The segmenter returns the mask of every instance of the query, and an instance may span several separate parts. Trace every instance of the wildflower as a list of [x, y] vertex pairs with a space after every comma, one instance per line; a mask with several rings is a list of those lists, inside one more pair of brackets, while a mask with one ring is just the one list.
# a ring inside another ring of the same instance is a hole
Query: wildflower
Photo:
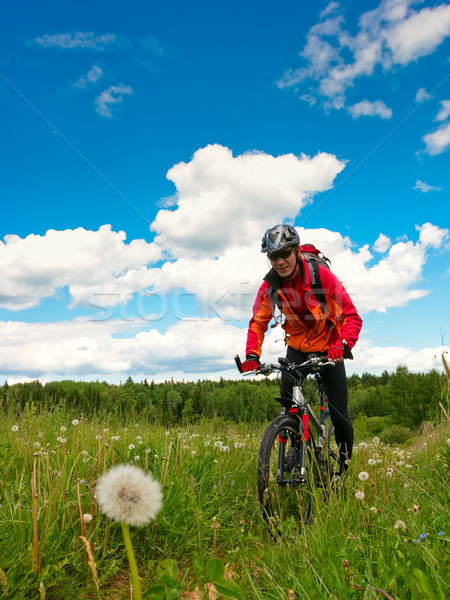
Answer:
[[84, 513], [82, 518], [84, 523], [89, 524], [92, 520], [92, 515], [88, 513], [85, 514]]
[[17, 432], [19, 428], [18, 427], [17, 425], [13, 425], [11, 428], [13, 432]]
[[368, 463], [370, 466], [374, 466], [376, 463], [377, 462], [376, 459], [372, 458], [371, 457], [368, 461]]
[[60, 429], [61, 432], [65, 432], [67, 428], [65, 426], [61, 426]]
[[128, 447], [130, 451], [131, 450], [135, 449], [135, 445], [134, 444], [130, 444]]
[[162, 506], [162, 494], [159, 483], [153, 479], [152, 474], [147, 474], [142, 470], [132, 465], [119, 465], [112, 468], [101, 477], [96, 488], [97, 501], [102, 512], [110, 518], [127, 525], [142, 526], [156, 517]]
[[355, 494], [355, 498], [359, 500], [363, 500], [365, 496], [364, 492], [357, 490], [356, 490]]
[[406, 524], [401, 520], [397, 520], [394, 525], [394, 528], [397, 529], [406, 529]]
[[367, 472], [363, 471], [359, 473], [358, 477], [361, 481], [365, 481], [369, 478], [369, 474]]
[[375, 506], [371, 506], [369, 510], [374, 514], [376, 514], [378, 511], [376, 507]]
[[439, 532], [438, 534], [439, 536], [443, 536], [444, 534], [443, 530], [442, 532]]
[[72, 421], [72, 425], [76, 427], [77, 426], [79, 425], [79, 420], [75, 419]]

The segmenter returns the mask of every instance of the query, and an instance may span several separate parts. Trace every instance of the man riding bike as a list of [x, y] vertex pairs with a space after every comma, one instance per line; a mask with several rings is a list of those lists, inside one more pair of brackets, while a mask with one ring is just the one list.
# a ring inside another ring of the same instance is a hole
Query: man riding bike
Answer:
[[[322, 379], [327, 393], [330, 416], [334, 426], [340, 461], [340, 475], [346, 471], [353, 447], [353, 427], [349, 418], [346, 374], [343, 360], [345, 347], [352, 348], [357, 341], [362, 324], [362, 320], [344, 287], [328, 268], [319, 264], [320, 289], [312, 284], [310, 271], [302, 254], [298, 232], [291, 225], [277, 225], [266, 231], [263, 237], [261, 252], [266, 253], [272, 268], [266, 275], [256, 297], [247, 335], [246, 358], [242, 365], [242, 370], [251, 371], [258, 368], [264, 336], [275, 311], [275, 303], [279, 306], [284, 317], [283, 327], [286, 335], [287, 350], [286, 358], [293, 363], [301, 363], [307, 360], [307, 354], [316, 353], [325, 356], [336, 365], [323, 370]], [[281, 386], [281, 397], [288, 404], [292, 396], [292, 381], [283, 375]]]

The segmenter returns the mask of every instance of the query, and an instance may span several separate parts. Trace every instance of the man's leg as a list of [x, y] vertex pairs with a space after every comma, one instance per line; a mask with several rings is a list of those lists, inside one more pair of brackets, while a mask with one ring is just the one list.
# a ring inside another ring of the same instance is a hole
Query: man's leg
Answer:
[[348, 402], [347, 383], [344, 363], [338, 363], [333, 367], [326, 367], [322, 372], [322, 378], [328, 399], [328, 403], [331, 419], [335, 428], [336, 442], [339, 448], [340, 456], [341, 471], [346, 470], [347, 466], [346, 460], [351, 458], [353, 446], [353, 427], [348, 414]]

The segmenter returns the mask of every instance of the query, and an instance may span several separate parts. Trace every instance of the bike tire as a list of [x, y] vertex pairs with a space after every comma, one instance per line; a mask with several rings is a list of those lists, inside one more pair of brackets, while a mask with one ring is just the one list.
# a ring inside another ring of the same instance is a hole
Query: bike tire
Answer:
[[[281, 415], [271, 422], [264, 433], [260, 447], [258, 459], [258, 494], [264, 520], [272, 525], [278, 530], [282, 523], [293, 517], [297, 521], [308, 525], [312, 518], [312, 479], [311, 456], [307, 443], [300, 440], [300, 423], [298, 419], [289, 415]], [[301, 482], [297, 462], [300, 451], [305, 453], [306, 478]], [[280, 460], [283, 467], [278, 474]]]

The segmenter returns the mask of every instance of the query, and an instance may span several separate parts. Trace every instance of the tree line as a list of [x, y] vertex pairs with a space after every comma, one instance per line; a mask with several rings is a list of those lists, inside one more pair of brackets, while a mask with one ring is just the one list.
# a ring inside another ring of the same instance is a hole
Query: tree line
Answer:
[[[169, 426], [197, 422], [201, 419], [221, 418], [231, 422], [262, 423], [275, 417], [280, 412], [280, 405], [274, 400], [279, 394], [279, 382], [273, 379], [201, 381], [191, 382], [171, 380], [159, 383], [145, 381], [137, 383], [129, 377], [124, 383], [117, 385], [100, 382], [88, 382], [67, 380], [42, 384], [38, 381], [9, 385], [5, 383], [0, 389], [0, 406], [3, 411], [14, 410], [20, 413], [27, 403], [33, 403], [38, 409], [49, 410], [61, 404], [80, 414], [103, 413], [114, 413], [118, 415], [138, 414], [152, 422]], [[448, 385], [446, 375], [435, 370], [425, 373], [412, 373], [404, 366], [399, 366], [392, 374], [386, 371], [379, 376], [367, 373], [351, 375], [348, 379], [350, 415], [361, 435], [375, 435], [393, 426], [410, 431], [416, 430], [424, 421], [433, 420], [440, 412], [439, 403], [447, 395]], [[309, 378], [305, 384], [312, 394], [315, 389], [315, 381]]]

